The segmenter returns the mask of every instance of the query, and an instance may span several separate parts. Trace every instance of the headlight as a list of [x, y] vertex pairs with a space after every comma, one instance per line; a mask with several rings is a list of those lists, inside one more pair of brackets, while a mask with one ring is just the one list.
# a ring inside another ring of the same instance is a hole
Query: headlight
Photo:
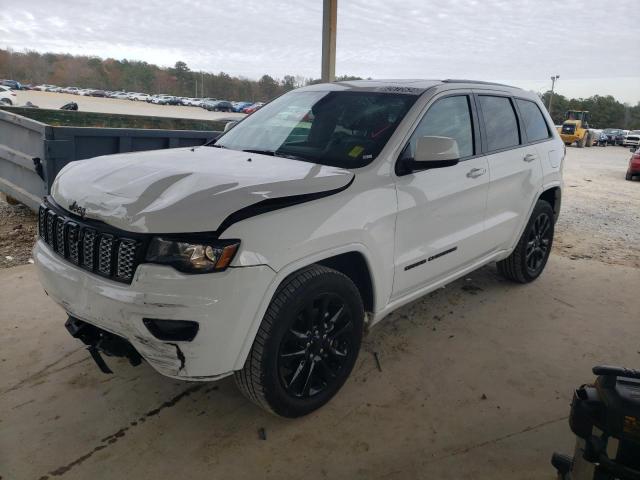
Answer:
[[163, 237], [154, 237], [151, 241], [147, 251], [146, 262], [170, 265], [181, 272], [192, 273], [206, 273], [225, 270], [231, 262], [240, 244], [240, 240], [214, 240], [208, 241], [175, 239]]

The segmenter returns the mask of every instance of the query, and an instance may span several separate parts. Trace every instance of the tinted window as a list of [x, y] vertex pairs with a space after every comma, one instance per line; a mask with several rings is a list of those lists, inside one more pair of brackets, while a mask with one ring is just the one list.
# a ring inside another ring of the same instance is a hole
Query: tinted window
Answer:
[[522, 117], [528, 142], [540, 141], [549, 137], [549, 132], [544, 118], [538, 106], [533, 102], [525, 100], [515, 99]]
[[410, 140], [409, 149], [405, 153], [406, 156], [413, 157], [418, 138], [425, 136], [441, 136], [453, 138], [457, 141], [461, 158], [473, 155], [473, 134], [471, 116], [468, 98], [467, 96], [453, 96], [439, 100], [430, 107], [414, 132]]
[[479, 100], [481, 105], [488, 145], [488, 150], [493, 151], [507, 148], [519, 145], [519, 135], [516, 115], [513, 109], [510, 99], [505, 97], [483, 96], [479, 96]]

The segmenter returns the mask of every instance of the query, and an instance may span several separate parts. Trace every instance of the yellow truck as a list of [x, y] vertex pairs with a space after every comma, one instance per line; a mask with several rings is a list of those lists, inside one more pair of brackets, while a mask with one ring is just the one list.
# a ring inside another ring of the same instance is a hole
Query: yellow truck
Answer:
[[565, 115], [565, 119], [561, 127], [557, 128], [562, 139], [567, 146], [576, 143], [577, 148], [589, 147], [593, 145], [596, 136], [589, 130], [589, 125], [588, 123], [590, 116], [588, 111], [582, 111], [568, 110]]

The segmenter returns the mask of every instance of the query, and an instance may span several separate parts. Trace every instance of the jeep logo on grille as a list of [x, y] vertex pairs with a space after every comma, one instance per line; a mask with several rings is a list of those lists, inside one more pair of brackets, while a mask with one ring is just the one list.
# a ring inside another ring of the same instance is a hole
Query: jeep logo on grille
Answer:
[[69, 207], [69, 210], [76, 213], [82, 218], [84, 218], [86, 212], [86, 208], [79, 206], [75, 200]]

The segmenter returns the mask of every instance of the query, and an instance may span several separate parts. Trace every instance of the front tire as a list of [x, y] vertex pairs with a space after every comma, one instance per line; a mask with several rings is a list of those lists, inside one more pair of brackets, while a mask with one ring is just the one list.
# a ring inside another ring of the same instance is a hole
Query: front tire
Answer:
[[519, 283], [528, 283], [538, 278], [544, 269], [551, 251], [554, 232], [554, 213], [550, 204], [543, 200], [538, 200], [525, 229], [516, 247], [509, 257], [497, 263], [498, 272], [507, 279]]
[[364, 311], [362, 299], [356, 286], [348, 277], [337, 271], [320, 265], [313, 265], [288, 277], [277, 290], [266, 312], [243, 369], [235, 373], [236, 384], [247, 398], [264, 409], [280, 416], [293, 418], [305, 415], [323, 406], [339, 391], [353, 369], [360, 347], [364, 323]]

